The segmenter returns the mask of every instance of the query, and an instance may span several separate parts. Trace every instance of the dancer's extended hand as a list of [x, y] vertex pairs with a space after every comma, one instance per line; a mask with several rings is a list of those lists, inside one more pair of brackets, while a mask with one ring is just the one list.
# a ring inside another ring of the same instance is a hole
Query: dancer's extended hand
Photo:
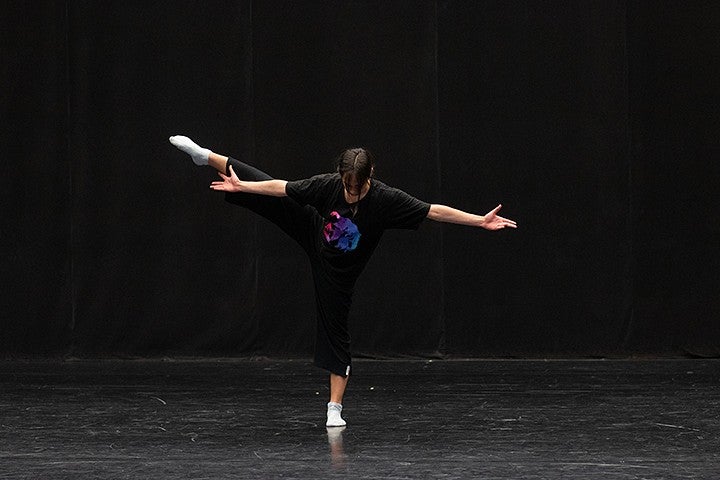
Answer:
[[482, 227], [489, 230], [497, 230], [505, 228], [517, 228], [517, 225], [515, 221], [498, 216], [497, 212], [501, 209], [502, 205], [499, 205], [484, 216], [484, 221]]
[[226, 175], [219, 171], [218, 174], [224, 181], [216, 181], [211, 183], [210, 188], [214, 190], [230, 192], [237, 192], [241, 190], [241, 182], [235, 173], [232, 166], [229, 167], [230, 172], [230, 176]]

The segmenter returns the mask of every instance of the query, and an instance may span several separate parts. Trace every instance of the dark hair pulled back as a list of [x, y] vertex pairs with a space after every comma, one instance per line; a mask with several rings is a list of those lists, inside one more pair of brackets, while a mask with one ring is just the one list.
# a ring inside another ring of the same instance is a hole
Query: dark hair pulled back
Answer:
[[337, 172], [343, 177], [347, 174], [354, 174], [359, 184], [363, 184], [373, 175], [374, 163], [374, 157], [371, 152], [362, 148], [352, 148], [344, 151], [337, 159]]

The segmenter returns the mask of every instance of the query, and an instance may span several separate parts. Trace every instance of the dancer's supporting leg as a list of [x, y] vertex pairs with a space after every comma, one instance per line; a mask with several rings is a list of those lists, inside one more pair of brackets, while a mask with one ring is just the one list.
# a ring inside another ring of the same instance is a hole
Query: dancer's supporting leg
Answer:
[[314, 259], [311, 255], [311, 262], [316, 298], [318, 327], [316, 333], [314, 364], [318, 367], [330, 372], [330, 397], [328, 405], [328, 419], [327, 426], [345, 426], [341, 416], [343, 398], [351, 370], [350, 336], [348, 328], [348, 319], [352, 302], [352, 290], [337, 284], [337, 281], [331, 278], [320, 260]]
[[326, 427], [342, 427], [346, 425], [346, 421], [341, 417], [343, 396], [348, 382], [349, 376], [343, 376], [332, 373], [330, 373], [330, 401], [328, 404]]
[[342, 404], [344, 393], [350, 376], [343, 376], [332, 373], [330, 375], [330, 402]]

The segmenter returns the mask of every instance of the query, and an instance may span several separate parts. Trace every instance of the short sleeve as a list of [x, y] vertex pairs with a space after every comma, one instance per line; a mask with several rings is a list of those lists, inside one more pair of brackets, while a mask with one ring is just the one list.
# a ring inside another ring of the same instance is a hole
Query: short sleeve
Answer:
[[385, 228], [393, 229], [417, 229], [428, 214], [431, 205], [412, 196], [401, 190], [394, 188], [387, 188], [383, 208], [384, 214]]
[[321, 174], [305, 179], [294, 181], [289, 181], [286, 185], [286, 193], [288, 196], [302, 205], [310, 205], [316, 208], [320, 208], [321, 204], [325, 202], [332, 194], [332, 190], [334, 186], [333, 175], [327, 174]]

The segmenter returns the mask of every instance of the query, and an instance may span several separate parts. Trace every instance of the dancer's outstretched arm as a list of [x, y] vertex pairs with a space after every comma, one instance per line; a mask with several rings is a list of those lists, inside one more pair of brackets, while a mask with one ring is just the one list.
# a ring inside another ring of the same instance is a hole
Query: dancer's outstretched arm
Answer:
[[444, 205], [432, 204], [426, 218], [436, 221], [484, 228], [490, 230], [496, 230], [506, 228], [518, 228], [515, 221], [498, 216], [497, 213], [503, 205], [499, 205], [483, 216], [472, 214], [450, 207]]
[[230, 177], [218, 170], [218, 175], [224, 180], [220, 181], [215, 181], [209, 187], [214, 190], [229, 192], [241, 192], [280, 197], [286, 197], [286, 187], [287, 181], [277, 179], [261, 181], [248, 181], [240, 180], [235, 173], [231, 165], [230, 168]]

